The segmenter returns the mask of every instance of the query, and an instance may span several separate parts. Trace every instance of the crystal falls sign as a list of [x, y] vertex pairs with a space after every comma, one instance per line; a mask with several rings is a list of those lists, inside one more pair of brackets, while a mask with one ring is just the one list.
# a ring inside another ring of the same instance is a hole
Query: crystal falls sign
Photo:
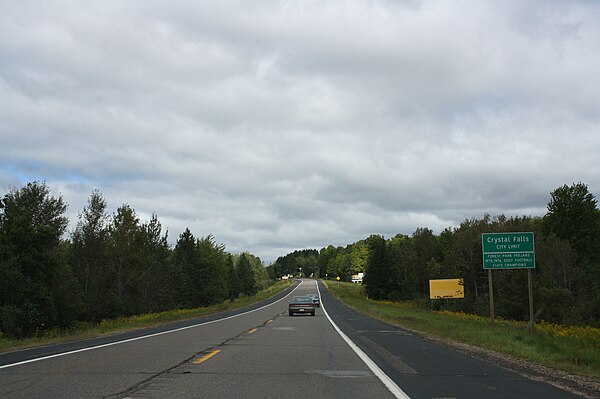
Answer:
[[490, 298], [490, 319], [493, 324], [494, 320], [494, 306], [493, 293], [492, 270], [520, 269], [527, 269], [528, 279], [529, 303], [530, 323], [529, 321], [530, 334], [534, 333], [533, 297], [532, 282], [532, 275], [531, 270], [535, 268], [534, 236], [533, 232], [513, 232], [509, 233], [482, 233], [483, 268], [488, 270], [489, 300]]
[[534, 232], [522, 232], [518, 233], [482, 233], [483, 263], [483, 269], [504, 269], [535, 268], [534, 239]]

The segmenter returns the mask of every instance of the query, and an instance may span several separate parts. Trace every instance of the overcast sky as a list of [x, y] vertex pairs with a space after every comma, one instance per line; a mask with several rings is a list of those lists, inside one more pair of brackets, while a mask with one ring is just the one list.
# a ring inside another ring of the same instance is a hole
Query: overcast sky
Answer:
[[596, 1], [315, 1], [0, 1], [0, 195], [33, 180], [45, 180], [55, 195], [62, 195], [67, 203], [71, 230], [95, 187], [108, 201], [110, 213], [126, 202], [146, 221], [155, 212], [173, 243], [187, 226], [197, 238], [211, 234], [232, 253], [251, 252], [267, 263], [296, 249], [349, 244], [372, 235], [412, 234], [418, 226], [431, 228], [436, 233], [484, 213], [543, 216], [552, 190], [562, 185], [583, 181], [597, 198], [600, 193], [600, 3]]

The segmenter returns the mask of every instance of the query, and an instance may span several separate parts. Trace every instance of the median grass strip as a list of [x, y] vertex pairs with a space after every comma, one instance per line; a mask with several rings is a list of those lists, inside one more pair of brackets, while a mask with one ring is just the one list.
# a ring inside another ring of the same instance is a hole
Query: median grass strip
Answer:
[[286, 280], [278, 282], [272, 286], [252, 296], [242, 297], [211, 306], [191, 309], [179, 309], [154, 313], [150, 313], [104, 320], [98, 323], [80, 323], [67, 330], [52, 330], [45, 333], [41, 336], [21, 339], [14, 339], [0, 335], [0, 352], [3, 352], [31, 347], [84, 339], [130, 331], [143, 328], [153, 327], [178, 321], [206, 316], [220, 312], [242, 308], [252, 304], [276, 295], [293, 284], [293, 281]]
[[415, 307], [412, 302], [375, 301], [366, 298], [361, 285], [356, 284], [327, 281], [326, 284], [336, 297], [357, 310], [395, 325], [417, 331], [436, 338], [446, 339], [491, 350], [500, 353], [570, 373], [581, 375], [600, 381], [600, 329], [586, 326], [561, 326], [548, 323], [536, 324], [536, 334], [532, 336], [528, 334], [527, 323], [500, 319], [493, 326], [490, 322], [489, 318], [457, 312], [441, 311], [431, 311]]

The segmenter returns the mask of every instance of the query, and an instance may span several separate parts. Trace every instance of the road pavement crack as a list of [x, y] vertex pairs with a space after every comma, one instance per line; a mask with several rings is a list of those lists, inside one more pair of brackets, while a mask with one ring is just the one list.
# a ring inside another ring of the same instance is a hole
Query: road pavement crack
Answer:
[[[139, 382], [124, 390], [114, 394], [103, 396], [103, 399], [118, 398], [123, 398], [128, 396], [143, 389], [153, 389], [149, 387], [152, 382], [159, 378], [167, 375], [177, 369], [189, 363], [199, 357], [207, 354], [217, 349], [227, 345], [234, 341], [235, 341], [247, 334], [249, 331], [244, 331], [234, 336], [229, 338], [214, 346], [195, 353], [193, 355], [186, 358], [180, 362], [168, 368], [156, 373], [151, 374], [149, 377]], [[267, 320], [255, 328], [263, 327], [270, 322]], [[184, 370], [179, 374], [189, 374], [189, 370]]]
[[125, 390], [114, 394], [108, 395], [103, 397], [103, 399], [115, 398], [119, 398], [127, 396], [141, 389], [145, 388], [155, 379], [166, 374], [179, 367], [189, 362], [203, 353], [207, 353], [210, 349], [196, 353], [185, 359], [179, 363], [171, 367], [157, 373], [152, 374], [151, 376], [145, 379]]

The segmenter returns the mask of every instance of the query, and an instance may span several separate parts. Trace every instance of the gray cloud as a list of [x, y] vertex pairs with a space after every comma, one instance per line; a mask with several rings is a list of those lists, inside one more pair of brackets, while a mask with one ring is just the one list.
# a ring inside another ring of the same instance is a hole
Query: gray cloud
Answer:
[[197, 236], [212, 234], [232, 252], [249, 251], [268, 261], [297, 248], [345, 245], [372, 234], [412, 233], [419, 226], [438, 231], [484, 213], [544, 215], [550, 191], [561, 185], [583, 180], [597, 195], [600, 185], [597, 155], [600, 151], [599, 117], [600, 11], [593, 1], [443, 3], [439, 1], [265, 2], [193, 2], [181, 0], [167, 3], [155, 1], [83, 3], [23, 1], [3, 5], [0, 23], [0, 185], [4, 190], [37, 178], [45, 181], [70, 204], [71, 227], [94, 187], [99, 187], [113, 209], [127, 202], [145, 219], [155, 212], [174, 240], [188, 226]]

